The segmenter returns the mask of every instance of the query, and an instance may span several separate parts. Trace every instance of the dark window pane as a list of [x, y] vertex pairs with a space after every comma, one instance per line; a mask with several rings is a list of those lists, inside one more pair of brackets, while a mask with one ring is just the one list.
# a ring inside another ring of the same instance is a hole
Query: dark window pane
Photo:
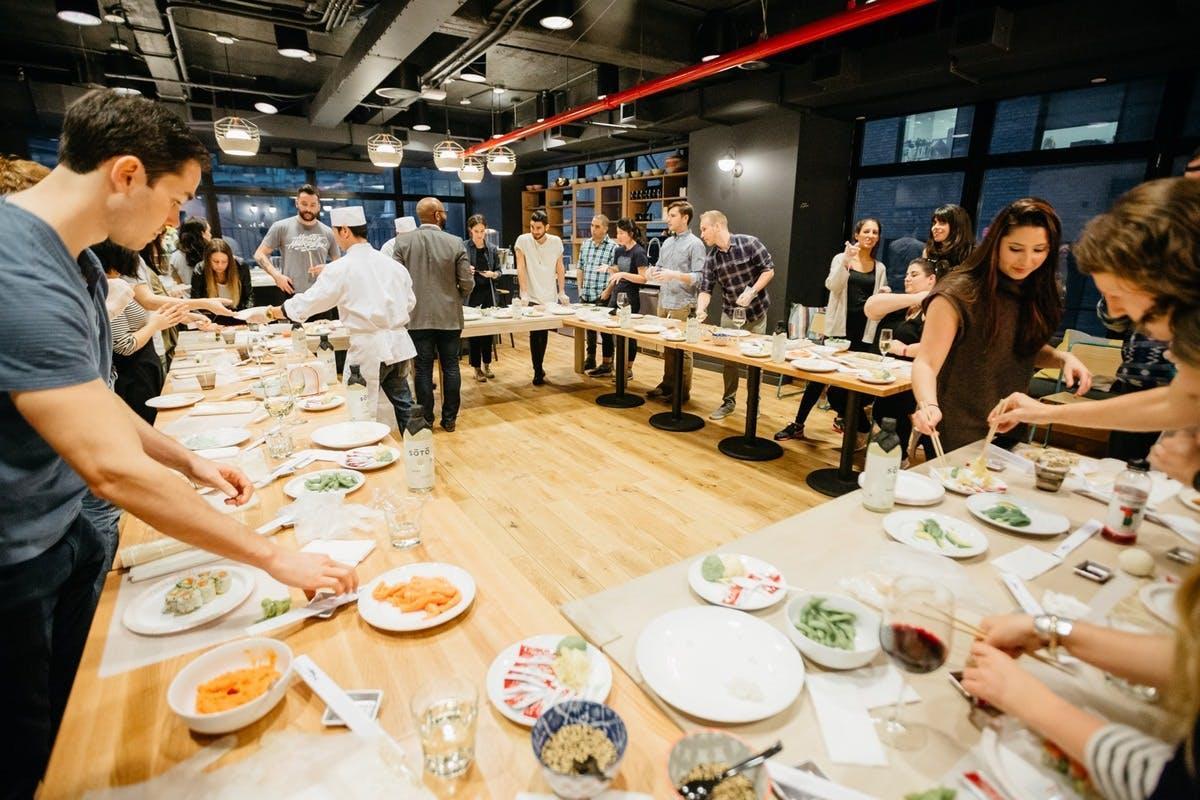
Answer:
[[463, 197], [465, 189], [462, 183], [454, 172], [442, 172], [433, 168], [411, 167], [401, 167], [401, 191], [406, 196], [420, 196]]
[[1160, 78], [1077, 89], [1002, 101], [997, 104], [996, 122], [990, 148], [993, 153], [1056, 149], [1148, 140], [1152, 136], [1162, 97], [1163, 82]]
[[305, 170], [284, 168], [218, 163], [217, 156], [212, 157], [212, 182], [218, 186], [234, 186], [249, 187], [265, 190], [275, 189], [293, 193], [307, 181]]
[[250, 260], [270, 226], [277, 220], [287, 218], [295, 213], [294, 195], [251, 196], [221, 193], [217, 195], [217, 204], [223, 238], [230, 242], [236, 257]]
[[52, 169], [57, 165], [57, 152], [59, 142], [57, 138], [29, 137], [28, 142], [30, 159]]
[[390, 170], [378, 173], [364, 173], [317, 170], [316, 175], [318, 188], [321, 192], [342, 193], [382, 193], [391, 194], [393, 190], [393, 178]]
[[330, 212], [333, 208], [362, 205], [368, 225], [368, 239], [376, 250], [395, 235], [395, 227], [396, 209], [394, 200], [383, 200], [352, 198], [322, 198], [322, 221], [329, 225], [330, 219]]
[[960, 202], [964, 175], [961, 171], [940, 174], [864, 179], [858, 181], [856, 194], [854, 215], [856, 219], [871, 217], [879, 220], [885, 244], [901, 237], [912, 237], [924, 242], [928, 237], [932, 211], [940, 205]]
[[642, 170], [665, 169], [665, 163], [666, 159], [678, 151], [671, 149], [648, 154], [649, 155], [638, 156], [636, 160], [637, 166], [631, 168]]
[[898, 147], [903, 118], [899, 117], [872, 120], [865, 123], [864, 128], [862, 154], [860, 162], [863, 166], [895, 163], [898, 158]]
[[625, 159], [621, 158], [610, 161], [597, 162], [586, 164], [585, 169], [584, 176], [590, 178], [602, 178], [615, 176], [618, 173], [625, 171]]
[[[465, 203], [452, 201], [443, 203], [447, 214], [447, 219], [444, 229], [448, 232], [466, 239], [465, 219], [466, 221]], [[404, 215], [416, 217], [417, 200], [403, 200]], [[420, 220], [416, 220], [419, 225]]]
[[869, 121], [864, 124], [861, 165], [890, 164], [900, 162], [925, 161], [964, 156], [968, 153], [974, 106], [966, 106]]
[[1033, 149], [1034, 138], [1037, 131], [1042, 102], [1041, 95], [1016, 98], [1000, 101], [997, 105], [990, 152], [995, 153], [1021, 152]]

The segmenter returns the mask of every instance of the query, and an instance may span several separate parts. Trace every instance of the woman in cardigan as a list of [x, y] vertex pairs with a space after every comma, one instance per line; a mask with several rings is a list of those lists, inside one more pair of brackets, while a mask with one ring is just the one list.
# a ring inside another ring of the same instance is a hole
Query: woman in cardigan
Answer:
[[[475, 284], [466, 302], [467, 306], [480, 308], [495, 307], [497, 303], [497, 281], [500, 276], [498, 248], [486, 240], [487, 223], [483, 215], [475, 214], [467, 220], [468, 239], [464, 243], [471, 266]], [[490, 368], [492, 357], [493, 336], [477, 336], [468, 338], [470, 365], [474, 368], [476, 381], [483, 382], [495, 377]]]

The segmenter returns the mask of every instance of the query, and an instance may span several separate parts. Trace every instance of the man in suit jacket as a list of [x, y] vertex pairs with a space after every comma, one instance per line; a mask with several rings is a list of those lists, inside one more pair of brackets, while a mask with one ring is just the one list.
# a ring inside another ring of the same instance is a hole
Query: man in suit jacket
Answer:
[[475, 283], [463, 240], [443, 230], [447, 216], [441, 201], [431, 196], [418, 201], [416, 212], [420, 225], [416, 231], [396, 239], [393, 257], [409, 270], [417, 302], [410, 319], [409, 333], [416, 348], [414, 377], [417, 402], [431, 427], [434, 421], [433, 362], [439, 361], [442, 373], [442, 402], [441, 425], [446, 432], [454, 431], [460, 404], [459, 350], [463, 320], [462, 305]]

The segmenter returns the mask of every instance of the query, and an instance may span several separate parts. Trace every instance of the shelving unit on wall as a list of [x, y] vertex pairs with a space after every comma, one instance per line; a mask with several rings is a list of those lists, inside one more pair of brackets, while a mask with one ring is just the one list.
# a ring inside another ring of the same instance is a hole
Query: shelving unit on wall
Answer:
[[666, 209], [673, 202], [686, 199], [687, 189], [687, 172], [678, 172], [659, 175], [646, 175], [628, 179], [630, 201], [627, 215], [638, 221], [648, 238], [655, 237], [660, 238], [666, 234]]
[[538, 209], [545, 210], [549, 219], [547, 224], [548, 232], [562, 238], [565, 245], [573, 239], [575, 214], [573, 196], [573, 186], [559, 187], [551, 187], [534, 190], [525, 189], [522, 193], [522, 232], [529, 232], [529, 219], [532, 212]]

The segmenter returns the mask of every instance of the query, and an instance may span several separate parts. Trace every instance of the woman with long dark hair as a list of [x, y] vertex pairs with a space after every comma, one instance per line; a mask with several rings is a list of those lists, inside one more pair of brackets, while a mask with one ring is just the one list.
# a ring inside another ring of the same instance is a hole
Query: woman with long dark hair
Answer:
[[1002, 209], [990, 225], [986, 237], [961, 266], [939, 281], [925, 302], [926, 318], [920, 348], [911, 374], [917, 406], [913, 426], [923, 434], [936, 435], [940, 424], [942, 443], [946, 452], [983, 438], [988, 430], [988, 417], [1002, 398], [1026, 388], [1035, 368], [1060, 368], [1066, 385], [1074, 386], [1081, 395], [1091, 386], [1091, 374], [1075, 356], [1048, 346], [1062, 316], [1062, 299], [1056, 276], [1062, 222], [1049, 202], [1036, 198], [1021, 198]]
[[177, 282], [186, 286], [191, 286], [194, 273], [203, 261], [206, 247], [211, 240], [211, 229], [206, 220], [200, 217], [190, 217], [179, 226], [179, 248], [170, 256], [170, 266], [172, 275]]
[[252, 306], [252, 289], [249, 268], [236, 260], [229, 244], [224, 239], [214, 239], [208, 243], [199, 269], [195, 272], [191, 281], [193, 299], [214, 298], [228, 303], [231, 310], [238, 311]]
[[923, 256], [934, 264], [939, 277], [965, 262], [975, 244], [973, 226], [970, 216], [964, 208], [955, 204], [945, 204], [935, 209], [931, 216], [930, 235], [926, 243]]
[[[600, 302], [617, 309], [619, 293], [625, 293], [633, 313], [640, 313], [640, 286], [645, 284], [649, 262], [642, 243], [642, 232], [636, 222], [629, 218], [620, 218], [616, 223], [616, 246], [608, 284], [600, 296]], [[594, 377], [611, 374], [613, 358], [615, 352], [614, 337], [610, 334], [601, 334], [602, 365], [588, 374]], [[632, 365], [637, 353], [637, 341], [629, 338], [626, 380], [632, 379]]]
[[[476, 214], [468, 218], [466, 225], [469, 236], [464, 243], [474, 278], [475, 284], [466, 302], [468, 306], [480, 308], [496, 307], [497, 303], [497, 281], [500, 277], [498, 248], [486, 239], [487, 224], [484, 215]], [[474, 369], [476, 381], [482, 382], [495, 377], [491, 370], [493, 336], [475, 336], [467, 339], [469, 350], [469, 363]]]

